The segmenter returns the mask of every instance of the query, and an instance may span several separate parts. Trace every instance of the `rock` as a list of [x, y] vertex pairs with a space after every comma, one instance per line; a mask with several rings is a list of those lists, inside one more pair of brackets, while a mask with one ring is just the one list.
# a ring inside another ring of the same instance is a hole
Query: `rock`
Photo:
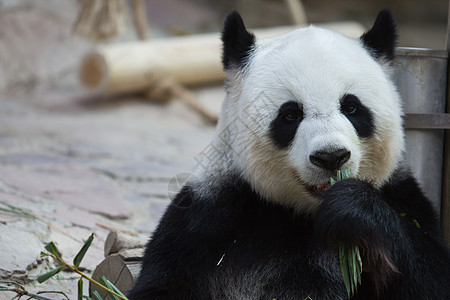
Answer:
[[0, 277], [3, 278], [13, 279], [17, 277], [23, 277], [27, 269], [36, 262], [40, 255], [40, 251], [44, 246], [42, 242], [36, 237], [35, 233], [25, 231], [14, 226], [0, 225], [0, 245], [2, 245], [2, 253], [0, 256]]
[[21, 170], [9, 168], [5, 168], [0, 175], [0, 179], [10, 185], [28, 194], [35, 195], [57, 201], [62, 201], [70, 205], [86, 211], [93, 212], [114, 219], [124, 219], [129, 217], [129, 211], [124, 205], [120, 192], [117, 186], [114, 182], [87, 170], [80, 168], [53, 168], [33, 170]]

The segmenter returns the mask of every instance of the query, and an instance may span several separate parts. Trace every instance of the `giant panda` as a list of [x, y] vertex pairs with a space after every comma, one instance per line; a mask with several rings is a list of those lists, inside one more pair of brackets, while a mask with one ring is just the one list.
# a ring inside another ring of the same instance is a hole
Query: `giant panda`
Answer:
[[[258, 39], [246, 29], [239, 13], [233, 12], [226, 17], [222, 34], [223, 48], [222, 62], [227, 75], [225, 99], [208, 160], [189, 180], [167, 209], [146, 248], [139, 277], [129, 295], [131, 299], [347, 299], [348, 295], [342, 278], [338, 254], [338, 245], [357, 246], [361, 253], [363, 270], [361, 283], [350, 299], [450, 299], [450, 260], [449, 251], [439, 230], [438, 218], [405, 163], [405, 152], [401, 100], [392, 80], [396, 27], [389, 9], [378, 14], [372, 28], [356, 40], [332, 31], [311, 26], [272, 38]], [[337, 170], [349, 168], [353, 177], [329, 186], [330, 178], [336, 177]]]

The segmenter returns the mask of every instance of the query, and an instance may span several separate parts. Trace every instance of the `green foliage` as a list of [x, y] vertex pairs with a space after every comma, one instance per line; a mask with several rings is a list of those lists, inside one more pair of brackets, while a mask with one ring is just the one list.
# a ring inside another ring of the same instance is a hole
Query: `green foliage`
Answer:
[[60, 256], [59, 252], [55, 244], [51, 241], [51, 242], [45, 245], [45, 249], [50, 253], [57, 257], [61, 257]]
[[[62, 266], [46, 273], [42, 274], [37, 277], [37, 281], [41, 283], [47, 280], [57, 274], [64, 269], [77, 273], [81, 276], [77, 283], [77, 299], [80, 300], [84, 298], [92, 300], [92, 298], [83, 295], [83, 279], [86, 279], [107, 291], [111, 298], [115, 300], [128, 300], [125, 295], [118, 290], [112, 283], [103, 276], [101, 278], [104, 284], [99, 283], [86, 275], [79, 270], [79, 266], [92, 243], [94, 238], [92, 233], [73, 260], [73, 265], [71, 265], [62, 259], [61, 255], [56, 246], [53, 242], [46, 244], [45, 248], [48, 252], [41, 251], [41, 257], [50, 256], [59, 262]], [[93, 295], [96, 300], [103, 300], [103, 299], [98, 292], [94, 291]]]
[[77, 297], [78, 295], [78, 300], [83, 300], [83, 280], [81, 277], [78, 281], [78, 290]]
[[[124, 297], [126, 296], [113, 285], [106, 277], [102, 275], [99, 279], [98, 281], [103, 284], [111, 290], [115, 292], [121, 296]], [[108, 293], [108, 294], [112, 299], [117, 300], [121, 300], [117, 296], [109, 292]]]
[[73, 261], [75, 268], [78, 268], [88, 249], [91, 245], [94, 237], [93, 233], [92, 233], [76, 256]]
[[[421, 229], [422, 228], [417, 219], [413, 218], [411, 219], [412, 221], [415, 225], [417, 229]], [[400, 213], [400, 216], [403, 217], [407, 216], [407, 213]]]
[[352, 177], [351, 172], [352, 171], [348, 168], [346, 168], [342, 170], [338, 170], [337, 173], [336, 180], [332, 178], [330, 178], [330, 184], [333, 185], [337, 182], [343, 180], [343, 179], [347, 179]]
[[[362, 261], [359, 249], [356, 245], [349, 248], [343, 245], [339, 245], [339, 258], [341, 267], [341, 271], [346, 289], [348, 297], [349, 297], [355, 293], [357, 288], [357, 284], [361, 284]], [[347, 179], [352, 177], [350, 169], [347, 168], [342, 170], [338, 170], [337, 173], [336, 180], [330, 177], [330, 184], [333, 185], [340, 180]]]
[[339, 256], [342, 274], [347, 292], [348, 298], [355, 293], [357, 288], [357, 284], [361, 284], [362, 262], [359, 250], [360, 249], [356, 246], [348, 248], [343, 245], [339, 245]]
[[37, 277], [37, 281], [40, 283], [42, 283], [60, 272], [63, 268], [62, 266], [61, 266], [57, 268], [45, 273], [40, 275]]
[[412, 219], [413, 222], [418, 229], [421, 229], [421, 227], [417, 220], [418, 219]]
[[40, 253], [40, 257], [44, 257], [49, 256], [49, 254], [45, 252], [41, 251]]
[[30, 211], [10, 204], [5, 201], [1, 200], [0, 203], [3, 207], [0, 206], [0, 211], [9, 215], [13, 215], [26, 218], [34, 219], [38, 219], [39, 218], [32, 214], [31, 215]]
[[96, 300], [103, 300], [103, 299], [97, 291], [95, 291], [92, 293]]

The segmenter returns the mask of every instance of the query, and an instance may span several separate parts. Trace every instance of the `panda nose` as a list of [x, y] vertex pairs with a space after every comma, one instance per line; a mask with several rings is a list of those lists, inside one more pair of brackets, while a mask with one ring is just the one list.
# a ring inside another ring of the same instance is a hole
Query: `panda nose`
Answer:
[[351, 152], [345, 149], [341, 149], [330, 152], [326, 151], [316, 151], [309, 157], [312, 164], [324, 169], [334, 171], [340, 169], [341, 166], [349, 160]]

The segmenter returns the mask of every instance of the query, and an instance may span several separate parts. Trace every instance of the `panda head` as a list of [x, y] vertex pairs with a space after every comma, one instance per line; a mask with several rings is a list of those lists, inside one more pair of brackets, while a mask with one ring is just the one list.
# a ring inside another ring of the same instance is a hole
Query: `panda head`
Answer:
[[247, 31], [239, 14], [234, 12], [227, 17], [222, 34], [223, 48], [222, 60], [227, 76], [226, 89], [227, 93], [219, 123], [216, 140], [224, 141], [223, 131], [229, 131], [222, 146], [223, 151], [232, 152], [226, 168], [235, 170], [251, 184], [252, 188], [267, 199], [305, 211], [314, 211], [320, 202], [320, 193], [329, 186], [330, 177], [335, 177], [338, 169], [350, 168], [353, 176], [379, 187], [386, 182], [400, 163], [404, 144], [401, 114], [401, 100], [392, 82], [390, 69], [393, 61], [396, 36], [395, 24], [389, 11], [385, 10], [380, 12], [372, 28], [358, 39], [353, 39], [332, 31], [311, 26], [279, 36], [260, 40]]

